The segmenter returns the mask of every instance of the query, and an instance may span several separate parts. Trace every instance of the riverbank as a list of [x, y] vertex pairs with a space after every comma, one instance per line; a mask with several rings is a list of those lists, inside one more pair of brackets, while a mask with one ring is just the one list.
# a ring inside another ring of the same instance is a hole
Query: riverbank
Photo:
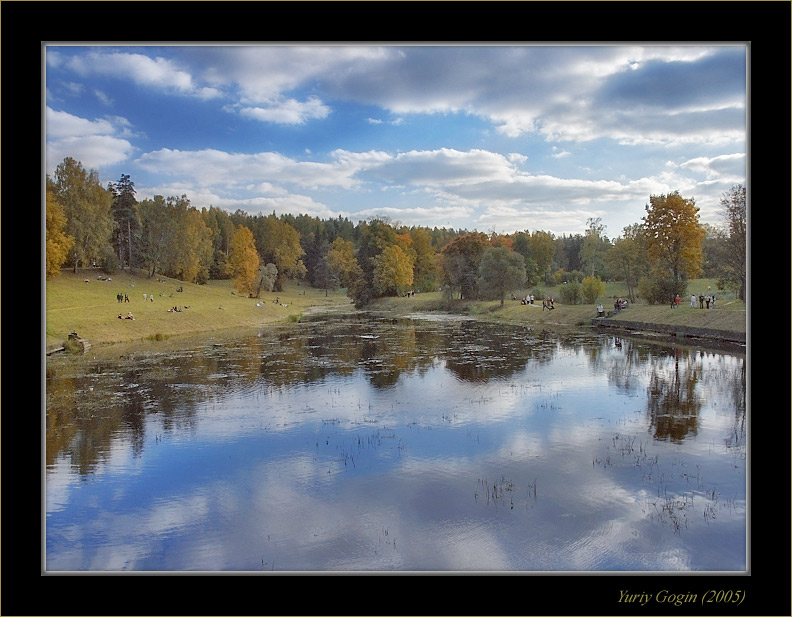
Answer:
[[[231, 280], [212, 281], [202, 286], [160, 276], [149, 278], [141, 272], [122, 272], [108, 277], [98, 270], [86, 269], [75, 273], [64, 270], [61, 275], [46, 282], [44, 319], [45, 343], [48, 350], [60, 347], [73, 331], [94, 347], [136, 341], [159, 341], [172, 337], [215, 332], [236, 328], [259, 327], [265, 324], [296, 322], [305, 314], [318, 310], [354, 310], [349, 299], [343, 291], [323, 291], [298, 282], [289, 282], [282, 292], [261, 292], [261, 298], [248, 298], [237, 294]], [[135, 319], [126, 319], [129, 313]]]
[[715, 344], [744, 345], [747, 333], [747, 322], [744, 302], [736, 300], [724, 301], [715, 309], [693, 307], [688, 303], [673, 309], [669, 306], [635, 304], [617, 313], [609, 312], [609, 317], [597, 319], [595, 307], [588, 305], [564, 305], [556, 302], [554, 310], [544, 310], [541, 304], [526, 305], [516, 300], [506, 300], [502, 306], [499, 301], [464, 301], [443, 299], [439, 293], [430, 293], [401, 298], [382, 298], [372, 304], [372, 309], [393, 315], [406, 316], [410, 314], [432, 312], [457, 314], [491, 322], [525, 326], [538, 330], [568, 331], [583, 328], [605, 328], [632, 333], [640, 333], [675, 339], [688, 338], [708, 340]]
[[[148, 278], [145, 274], [125, 272], [107, 277], [97, 270], [81, 270], [76, 273], [67, 271], [45, 283], [45, 328], [47, 349], [56, 349], [74, 332], [94, 347], [136, 341], [160, 341], [172, 337], [213, 333], [228, 330], [299, 321], [312, 313], [330, 311], [337, 312], [356, 311], [343, 290], [324, 291], [293, 280], [280, 292], [263, 292], [258, 299], [242, 297], [235, 292], [232, 281], [211, 281], [203, 286], [161, 277]], [[747, 327], [745, 304], [735, 299], [720, 300], [717, 309], [698, 309], [685, 302], [677, 308], [636, 304], [605, 319], [597, 320], [594, 306], [555, 304], [555, 310], [543, 310], [541, 304], [525, 305], [518, 301], [465, 301], [444, 299], [439, 291], [406, 297], [381, 298], [371, 304], [368, 310], [394, 316], [407, 316], [414, 313], [450, 313], [490, 322], [526, 326], [538, 331], [566, 331], [599, 326], [635, 332], [654, 332], [672, 337], [693, 336], [716, 341], [745, 341]], [[130, 312], [135, 319], [124, 319]]]

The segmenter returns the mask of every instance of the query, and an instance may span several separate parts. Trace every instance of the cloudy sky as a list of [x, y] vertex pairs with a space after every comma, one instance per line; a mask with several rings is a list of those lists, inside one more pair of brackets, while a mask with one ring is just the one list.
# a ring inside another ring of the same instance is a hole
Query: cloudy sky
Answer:
[[583, 233], [588, 219], [599, 218], [611, 239], [642, 218], [650, 195], [678, 191], [701, 206], [701, 222], [721, 224], [719, 198], [732, 184], [746, 182], [747, 100], [747, 46], [743, 45], [328, 45], [198, 45], [82, 46], [69, 44], [44, 46], [46, 95], [42, 113], [46, 135], [46, 171], [50, 174], [67, 155], [97, 171], [103, 184], [130, 174], [139, 200], [156, 195], [186, 195], [194, 206], [279, 214], [306, 214], [323, 218], [347, 217], [354, 222], [381, 215], [398, 224], [500, 232], [546, 230], [558, 235]]

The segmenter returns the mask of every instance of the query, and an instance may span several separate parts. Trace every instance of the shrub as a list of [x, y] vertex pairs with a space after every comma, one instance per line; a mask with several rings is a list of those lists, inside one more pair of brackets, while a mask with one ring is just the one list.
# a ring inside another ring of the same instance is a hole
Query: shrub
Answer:
[[645, 277], [639, 280], [638, 285], [639, 295], [649, 304], [668, 304], [674, 296], [678, 294], [683, 298], [687, 296], [687, 281], [675, 281], [671, 279], [662, 279], [654, 277]]
[[596, 302], [597, 298], [605, 291], [605, 284], [598, 276], [589, 276], [584, 278], [581, 287], [581, 291], [584, 302], [592, 304]]
[[581, 284], [575, 281], [573, 281], [561, 286], [560, 291], [561, 299], [564, 304], [574, 305], [580, 303], [581, 299], [582, 288]]

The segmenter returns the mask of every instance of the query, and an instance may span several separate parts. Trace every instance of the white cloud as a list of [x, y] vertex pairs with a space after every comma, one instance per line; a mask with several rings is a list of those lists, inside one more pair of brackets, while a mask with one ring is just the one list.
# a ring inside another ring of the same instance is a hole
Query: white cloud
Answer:
[[[221, 93], [213, 88], [196, 86], [190, 73], [178, 67], [174, 61], [160, 57], [152, 58], [146, 55], [115, 52], [94, 51], [80, 56], [74, 56], [64, 63], [71, 69], [82, 76], [97, 75], [130, 79], [138, 85], [177, 93], [197, 96], [201, 98], [213, 98]], [[53, 63], [60, 64], [58, 54], [47, 54], [53, 57]]]
[[232, 187], [245, 186], [251, 183], [268, 182], [276, 184], [291, 184], [305, 188], [325, 187], [351, 189], [361, 182], [354, 177], [360, 165], [351, 165], [341, 161], [331, 163], [301, 162], [274, 152], [265, 152], [253, 154], [234, 154], [212, 149], [197, 151], [183, 151], [172, 149], [162, 149], [144, 154], [134, 163], [141, 169], [166, 175], [187, 179], [199, 186], [223, 186]]
[[266, 107], [249, 107], [240, 109], [240, 115], [264, 122], [269, 122], [279, 124], [304, 124], [307, 120], [316, 119], [322, 119], [328, 116], [330, 112], [330, 108], [322, 103], [317, 97], [312, 97], [303, 102], [292, 99], [274, 102]]
[[135, 149], [130, 141], [118, 135], [119, 129], [123, 136], [130, 133], [130, 125], [125, 119], [116, 117], [93, 120], [82, 118], [47, 107], [45, 118], [46, 131], [48, 140], [46, 147], [46, 165], [47, 173], [53, 173], [57, 165], [67, 156], [80, 161], [87, 169], [98, 169], [125, 161], [134, 153]]
[[123, 162], [131, 156], [135, 149], [127, 140], [120, 139], [105, 135], [94, 135], [79, 138], [69, 137], [49, 142], [46, 149], [47, 173], [52, 174], [57, 166], [67, 157], [80, 161], [85, 169], [96, 169]]
[[733, 154], [728, 154], [711, 157], [697, 157], [684, 162], [680, 166], [681, 168], [704, 174], [707, 179], [724, 179], [728, 182], [738, 183], [743, 181], [746, 171], [746, 158], [744, 153], [737, 153]]
[[47, 136], [51, 139], [58, 139], [66, 137], [81, 137], [93, 135], [106, 135], [114, 132], [114, 127], [109, 121], [102, 119], [93, 121], [78, 117], [68, 113], [55, 110], [47, 106], [45, 119]]

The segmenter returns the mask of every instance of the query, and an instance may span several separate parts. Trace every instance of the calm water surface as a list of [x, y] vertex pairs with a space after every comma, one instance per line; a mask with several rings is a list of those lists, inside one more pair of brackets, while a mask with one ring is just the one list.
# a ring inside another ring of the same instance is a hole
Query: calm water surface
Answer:
[[206, 342], [158, 353], [97, 350], [82, 358], [59, 357], [49, 360], [46, 383], [45, 568], [54, 571], [746, 571], [746, 369], [744, 356], [593, 334], [566, 337], [445, 318], [388, 320], [368, 316], [271, 328], [249, 336]]

